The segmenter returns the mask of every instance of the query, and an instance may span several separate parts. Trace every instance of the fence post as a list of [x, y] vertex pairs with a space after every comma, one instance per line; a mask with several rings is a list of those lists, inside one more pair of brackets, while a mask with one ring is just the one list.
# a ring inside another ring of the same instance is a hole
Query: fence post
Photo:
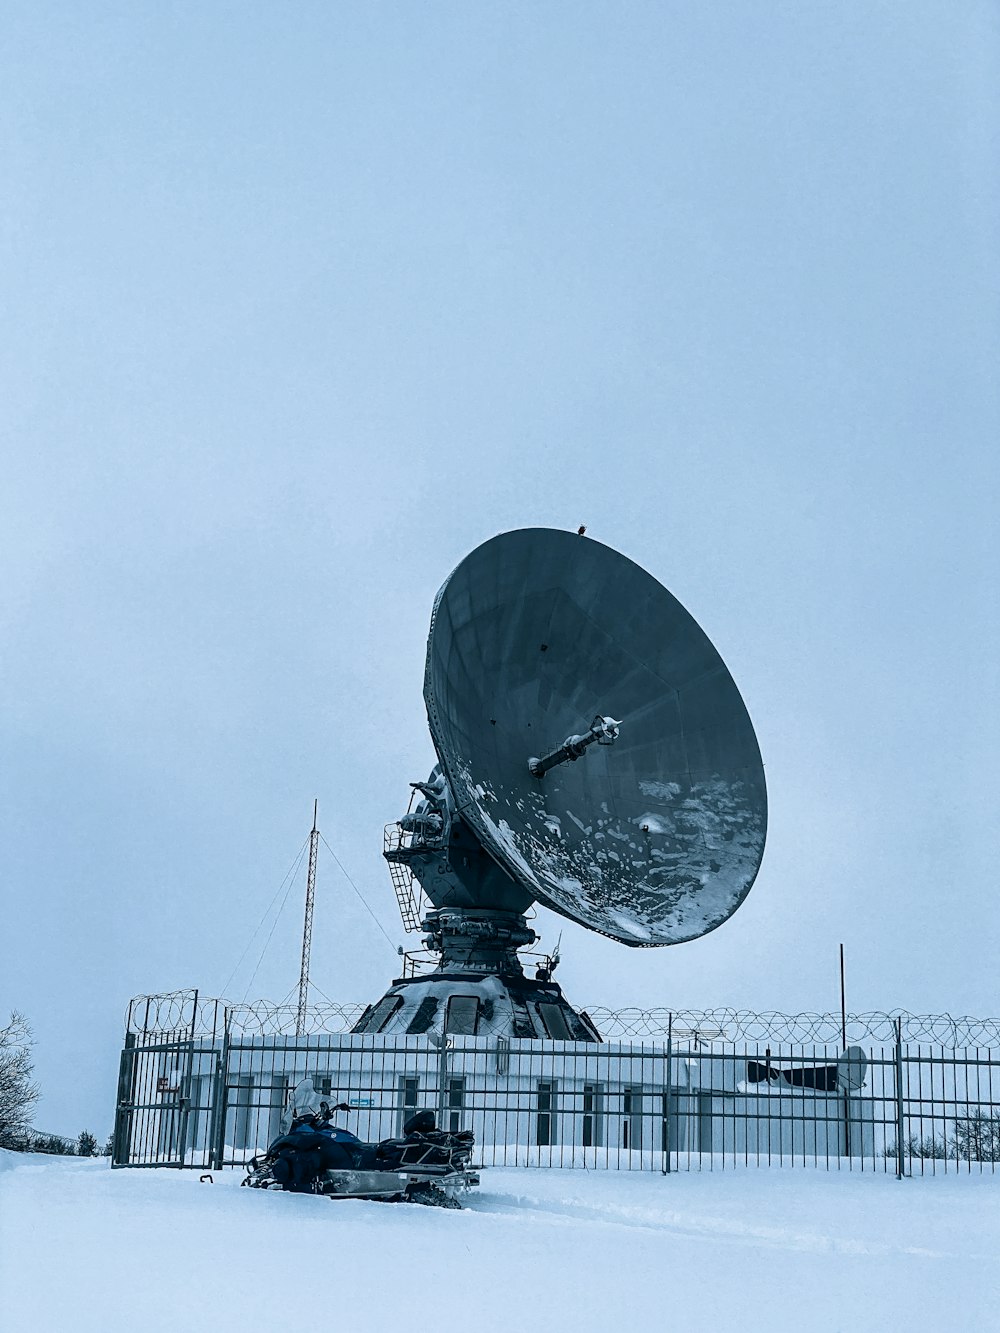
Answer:
[[113, 1134], [111, 1163], [113, 1167], [128, 1166], [130, 1161], [133, 1114], [132, 1105], [135, 1100], [135, 1056], [136, 1036], [130, 1029], [125, 1035], [124, 1047], [120, 1059], [118, 1097]]
[[221, 1052], [217, 1054], [215, 1072], [213, 1095], [214, 1115], [212, 1133], [212, 1168], [220, 1171], [224, 1166], [225, 1146], [225, 1133], [228, 1109], [229, 1024], [228, 1008], [225, 1012], [225, 1024], [223, 1034]]
[[440, 1038], [430, 1030], [426, 1035], [433, 1045], [438, 1047], [439, 1060], [438, 1067], [438, 1106], [437, 1119], [439, 1128], [443, 1128], [447, 1118], [449, 1067], [448, 1053], [450, 1044], [450, 1039], [447, 1033], [447, 1024], [444, 1024]]
[[664, 1156], [663, 1174], [669, 1174], [671, 1170], [671, 1132], [672, 1058], [672, 1013], [669, 1013], [666, 1058], [666, 1071], [664, 1101], [663, 1136]]
[[896, 1179], [903, 1180], [904, 1124], [903, 1062], [901, 1031], [901, 1018], [896, 1018], [895, 1069], [897, 1162]]
[[192, 1094], [192, 1083], [194, 1068], [195, 1048], [198, 1014], [199, 991], [196, 987], [193, 993], [193, 1003], [190, 1038], [188, 1046], [186, 1069], [182, 1079], [179, 1101], [178, 1130], [180, 1167], [184, 1166], [189, 1145], [188, 1140]]

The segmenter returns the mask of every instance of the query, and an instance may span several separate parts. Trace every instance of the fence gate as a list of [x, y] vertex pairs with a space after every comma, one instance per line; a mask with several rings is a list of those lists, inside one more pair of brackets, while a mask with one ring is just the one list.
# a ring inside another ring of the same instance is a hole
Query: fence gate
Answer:
[[119, 1101], [115, 1130], [115, 1164], [181, 1167], [186, 1165], [192, 1102], [192, 1068], [194, 1060], [194, 1042], [189, 1039], [152, 1045], [128, 1045], [122, 1054], [119, 1082]]

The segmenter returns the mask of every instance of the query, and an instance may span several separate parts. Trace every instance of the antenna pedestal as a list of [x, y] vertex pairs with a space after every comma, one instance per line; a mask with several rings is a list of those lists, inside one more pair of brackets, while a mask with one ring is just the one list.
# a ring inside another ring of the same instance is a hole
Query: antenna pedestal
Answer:
[[449, 782], [437, 767], [426, 783], [411, 784], [424, 798], [415, 809], [387, 829], [384, 857], [393, 869], [406, 925], [417, 920], [417, 898], [408, 877], [418, 882], [430, 905], [423, 911], [424, 946], [438, 956], [437, 967], [421, 976], [398, 978], [385, 996], [363, 1014], [353, 1031], [413, 1036], [431, 1033], [529, 1040], [600, 1041], [600, 1037], [590, 1020], [570, 1006], [551, 977], [554, 959], [546, 959], [533, 979], [526, 977], [517, 951], [538, 940], [523, 914], [533, 901], [530, 893], [485, 850], [474, 831], [456, 809]]
[[428, 912], [421, 925], [428, 932], [423, 941], [426, 948], [441, 955], [439, 969], [450, 973], [459, 972], [482, 973], [522, 977], [523, 973], [516, 950], [536, 942], [537, 936], [520, 913], [500, 910], [452, 908], [438, 908]]

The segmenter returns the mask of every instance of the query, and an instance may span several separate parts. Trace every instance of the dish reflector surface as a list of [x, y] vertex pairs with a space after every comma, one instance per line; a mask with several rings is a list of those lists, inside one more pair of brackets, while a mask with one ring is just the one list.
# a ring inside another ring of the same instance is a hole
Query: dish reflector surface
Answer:
[[[493, 857], [540, 902], [574, 921], [632, 946], [666, 945], [696, 938], [720, 925], [738, 907], [753, 883], [763, 854], [767, 811], [763, 765], [752, 725], [736, 685], [709, 639], [679, 602], [648, 573], [619, 553], [585, 537], [552, 529], [528, 529], [498, 535], [475, 550], [457, 567], [439, 592], [431, 622], [424, 690], [432, 736], [460, 812]], [[539, 779], [529, 773], [528, 760], [589, 729], [598, 713], [622, 720], [614, 745], [591, 746], [579, 760], [561, 764]]]

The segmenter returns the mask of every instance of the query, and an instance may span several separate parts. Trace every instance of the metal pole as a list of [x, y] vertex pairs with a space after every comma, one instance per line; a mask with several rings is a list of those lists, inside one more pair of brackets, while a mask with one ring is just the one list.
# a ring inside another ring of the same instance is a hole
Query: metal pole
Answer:
[[225, 1011], [225, 1023], [222, 1040], [222, 1047], [216, 1059], [213, 1100], [214, 1116], [212, 1138], [212, 1156], [211, 1163], [214, 1169], [221, 1170], [224, 1164], [225, 1150], [225, 1135], [228, 1110], [228, 1076], [230, 1035], [229, 1030], [229, 1012], [228, 1007]]
[[318, 798], [314, 803], [314, 816], [313, 825], [310, 835], [310, 844], [300, 976], [295, 1035], [300, 1038], [305, 1031], [309, 981], [310, 960], [319, 836], [317, 820], [318, 814]]
[[671, 1136], [670, 1132], [671, 1122], [672, 1056], [672, 1012], [668, 1016], [668, 1032], [667, 1039], [664, 1113], [664, 1159], [663, 1174], [669, 1174], [671, 1170]]
[[449, 1059], [448, 1054], [450, 1039], [447, 1034], [447, 1022], [442, 1029], [439, 1051], [438, 1129], [446, 1129], [446, 1124], [448, 1108], [449, 1076]]
[[895, 1070], [896, 1109], [897, 1163], [896, 1179], [903, 1180], [904, 1122], [903, 1069], [903, 1062], [901, 1032], [901, 1020], [896, 1018]]
[[[847, 1048], [846, 1033], [846, 998], [845, 975], [844, 946], [842, 942], [839, 947], [840, 973], [841, 1022], [842, 1044], [842, 1051], [846, 1052]], [[849, 1092], [845, 1089], [843, 1098], [844, 1116], [844, 1134], [845, 1156], [851, 1158], [850, 1107]]]
[[194, 1052], [198, 1020], [199, 991], [196, 987], [193, 993], [191, 1028], [188, 1044], [186, 1068], [182, 1080], [178, 1105], [179, 1109], [178, 1116], [179, 1150], [180, 1166], [184, 1167], [188, 1144], [188, 1138], [191, 1108], [194, 1061]]
[[128, 1166], [130, 1161], [132, 1130], [134, 1115], [136, 1068], [135, 1048], [137, 1039], [132, 1031], [126, 1031], [124, 1047], [121, 1055], [118, 1088], [118, 1097], [113, 1134], [111, 1163], [113, 1167]]

